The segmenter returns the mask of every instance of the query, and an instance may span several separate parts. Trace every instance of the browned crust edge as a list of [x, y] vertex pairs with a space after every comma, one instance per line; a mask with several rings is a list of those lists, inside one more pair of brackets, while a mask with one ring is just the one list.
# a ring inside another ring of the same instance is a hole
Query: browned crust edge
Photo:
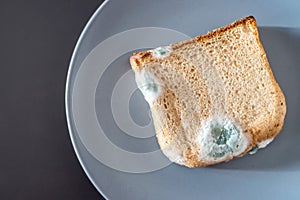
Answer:
[[[222, 27], [209, 32], [206, 34], [198, 36], [195, 37], [187, 40], [175, 43], [170, 45], [173, 49], [177, 49], [181, 47], [195, 42], [199, 42], [206, 39], [212, 38], [219, 34], [223, 33], [237, 26], [245, 24], [250, 24], [255, 27], [256, 27], [256, 21], [254, 17], [252, 16], [248, 16], [243, 18], [232, 23]], [[153, 58], [151, 53], [150, 51], [152, 50], [145, 50], [147, 51], [137, 52], [133, 53], [130, 58], [130, 63], [132, 67], [133, 70], [138, 71], [140, 70], [141, 66], [141, 64], [147, 60], [151, 61]]]

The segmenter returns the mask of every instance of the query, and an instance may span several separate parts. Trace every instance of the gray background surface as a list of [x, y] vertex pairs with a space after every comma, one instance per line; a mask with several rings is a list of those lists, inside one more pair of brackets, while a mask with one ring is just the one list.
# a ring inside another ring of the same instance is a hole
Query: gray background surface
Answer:
[[[64, 100], [65, 80], [72, 51], [83, 28], [89, 18], [102, 1], [90, 0], [77, 1], [73, 0], [55, 1], [38, 0], [34, 1], [0, 1], [0, 55], [1, 61], [0, 82], [1, 100], [0, 129], [1, 133], [0, 148], [1, 161], [0, 168], [0, 199], [102, 199], [87, 178], [80, 166], [72, 148], [66, 124]], [[278, 67], [274, 69], [275, 75], [287, 96], [288, 109], [287, 124], [282, 135], [272, 146], [253, 157], [245, 157], [240, 161], [236, 161], [206, 169], [190, 170], [173, 165], [156, 174], [150, 174], [146, 178], [136, 175], [131, 175], [129, 180], [127, 173], [117, 173], [98, 163], [83, 148], [81, 155], [92, 164], [89, 169], [90, 174], [110, 197], [139, 198], [163, 197], [168, 198], [167, 193], [153, 195], [154, 189], [161, 188], [168, 185], [172, 182], [169, 192], [176, 191], [174, 195], [186, 194], [190, 192], [189, 188], [185, 187], [184, 183], [189, 181], [189, 177], [199, 176], [199, 180], [209, 173], [211, 181], [203, 194], [216, 194], [216, 187], [221, 190], [221, 194], [227, 194], [223, 186], [238, 177], [235, 186], [239, 186], [240, 190], [232, 194], [233, 198], [243, 194], [249, 194], [266, 199], [271, 194], [282, 200], [291, 194], [290, 199], [299, 199], [299, 148], [298, 144], [299, 138], [299, 91], [299, 51], [300, 45], [298, 32], [274, 28], [261, 28], [263, 39], [271, 64], [279, 63]], [[125, 2], [114, 11], [118, 14], [109, 33], [96, 37], [89, 37], [94, 39], [94, 43], [87, 43], [79, 61], [96, 44], [111, 34], [137, 26], [148, 25], [156, 26], [160, 24], [154, 21], [143, 24], [144, 17], [137, 19], [134, 15], [135, 10], [130, 10]], [[219, 19], [197, 29], [193, 26], [185, 26], [188, 19], [182, 17], [190, 8], [177, 2], [171, 9], [184, 8], [172, 21], [181, 25], [168, 24], [164, 27], [175, 28], [193, 35], [204, 33], [209, 29], [246, 15], [235, 7], [225, 13], [232, 13], [226, 18], [220, 14], [214, 17]], [[276, 21], [278, 26], [288, 23], [296, 25], [295, 10], [299, 10], [297, 6], [290, 7], [276, 4], [276, 0], [273, 4], [267, 2], [257, 7], [268, 9], [272, 7], [276, 8], [273, 14], [258, 15], [258, 19], [268, 21]], [[198, 181], [191, 189], [199, 191], [203, 190], [202, 182]], [[280, 152], [279, 158], [268, 159], [274, 150]], [[267, 180], [268, 185], [260, 185], [258, 177]], [[196, 15], [195, 9], [189, 16], [192, 20]], [[128, 28], [128, 20], [135, 24]], [[256, 7], [250, 7], [249, 12], [254, 12]], [[176, 176], [171, 175], [170, 171], [177, 171]], [[277, 40], [283, 48], [277, 48]], [[190, 197], [198, 198], [194, 192]], [[113, 24], [106, 22], [106, 28]], [[230, 173], [230, 169], [234, 169], [236, 173]], [[152, 11], [158, 7], [153, 4]], [[274, 20], [278, 16], [281, 21]], [[276, 24], [267, 24], [274, 27]], [[286, 143], [278, 143], [279, 140]], [[163, 19], [166, 23], [170, 21]]]
[[0, 1], [0, 56], [1, 60], [0, 69], [0, 90], [1, 94], [0, 129], [1, 136], [0, 143], [0, 200], [31, 199], [79, 199], [103, 199], [90, 182], [83, 171], [75, 155], [70, 139], [66, 123], [64, 102], [65, 82], [70, 59], [77, 40], [83, 28], [90, 17], [102, 2], [101, 0], [57, 0], [51, 1], [47, 0], [23, 1], [18, 0], [14, 1]]

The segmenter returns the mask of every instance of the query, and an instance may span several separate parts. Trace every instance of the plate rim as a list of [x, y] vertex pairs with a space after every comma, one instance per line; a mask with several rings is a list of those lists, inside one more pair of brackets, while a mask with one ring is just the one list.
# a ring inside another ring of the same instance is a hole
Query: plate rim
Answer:
[[75, 58], [78, 53], [79, 47], [88, 30], [95, 19], [100, 13], [104, 8], [105, 6], [110, 0], [104, 0], [101, 4], [91, 16], [86, 24], [82, 30], [74, 48], [73, 51], [69, 64], [67, 74], [65, 86], [65, 112], [68, 130], [72, 145], [75, 152], [75, 154], [80, 164], [86, 175], [92, 184], [101, 195], [106, 199], [108, 199], [108, 198], [98, 186], [95, 182], [84, 164], [80, 154], [78, 150], [77, 145], [75, 141], [74, 134], [72, 130], [71, 119], [70, 117], [71, 113], [71, 107], [70, 100], [71, 98], [69, 94], [70, 94], [71, 86], [70, 79], [71, 81], [71, 75], [73, 71], [75, 60]]
[[[83, 41], [86, 36], [88, 31], [91, 27], [92, 24], [101, 13], [104, 9], [105, 5], [111, 1], [109, 0], [103, 0], [103, 1], [94, 12], [90, 17], [81, 32], [76, 42], [76, 44], [72, 52], [73, 52], [69, 63], [66, 79], [65, 88], [65, 108], [67, 125], [70, 139], [77, 158], [82, 168], [90, 181], [96, 189], [105, 199], [109, 199], [107, 195], [102, 190], [100, 186], [96, 184], [96, 180], [91, 174], [93, 173], [87, 168], [88, 166], [84, 163], [84, 158], [80, 152], [79, 147], [78, 141], [76, 139], [76, 131], [74, 131], [74, 127], [72, 124], [72, 117], [71, 90], [71, 85], [72, 87], [71, 80], [71, 76], [73, 75], [76, 55], [77, 56], [78, 56], [78, 52]], [[297, 28], [295, 27], [284, 27], [287, 28]]]

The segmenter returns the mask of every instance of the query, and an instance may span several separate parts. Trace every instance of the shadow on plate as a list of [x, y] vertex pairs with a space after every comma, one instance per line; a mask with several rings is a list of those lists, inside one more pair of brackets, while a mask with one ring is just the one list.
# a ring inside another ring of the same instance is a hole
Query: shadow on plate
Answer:
[[300, 166], [300, 105], [299, 107], [300, 99], [300, 29], [296, 29], [272, 27], [259, 27], [260, 37], [264, 47], [274, 75], [285, 95], [287, 106], [287, 113], [283, 130], [267, 148], [259, 150], [255, 155], [247, 155], [241, 158], [230, 161], [230, 162], [212, 166], [212, 168], [219, 169], [233, 169], [257, 171], [283, 171], [281, 170], [292, 171], [299, 170]]

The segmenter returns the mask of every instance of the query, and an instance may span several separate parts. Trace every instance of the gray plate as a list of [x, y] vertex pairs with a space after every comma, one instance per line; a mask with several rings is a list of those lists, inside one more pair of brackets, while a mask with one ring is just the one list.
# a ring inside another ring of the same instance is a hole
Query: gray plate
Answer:
[[[166, 0], [161, 2], [133, 0], [127, 1], [113, 0], [104, 2], [93, 16], [85, 28], [76, 46], [70, 65], [66, 89], [66, 112], [71, 139], [78, 158], [88, 177], [101, 194], [110, 199], [221, 199], [300, 199], [300, 135], [299, 130], [300, 118], [299, 95], [300, 81], [300, 26], [299, 1], [221, 1], [182, 1]], [[261, 40], [265, 48], [274, 75], [285, 94], [287, 103], [287, 114], [282, 132], [268, 147], [251, 156], [245, 156], [227, 163], [205, 168], [190, 169], [170, 163], [161, 153], [157, 144], [148, 107], [140, 92], [136, 88], [134, 77], [129, 65], [128, 57], [133, 50], [163, 45], [199, 35], [248, 15], [255, 16], [259, 29]]]

